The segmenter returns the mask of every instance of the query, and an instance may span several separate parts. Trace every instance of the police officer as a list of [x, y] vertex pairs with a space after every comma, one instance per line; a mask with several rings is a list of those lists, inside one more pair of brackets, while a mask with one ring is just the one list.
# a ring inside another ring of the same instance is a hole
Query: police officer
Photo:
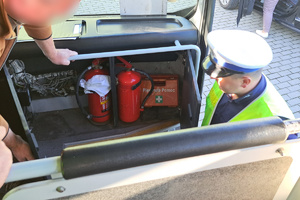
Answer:
[[207, 37], [208, 45], [210, 49], [210, 54], [204, 60], [202, 64], [204, 70], [211, 78], [216, 80], [206, 100], [206, 104], [205, 115], [202, 124], [202, 126], [220, 123], [239, 121], [274, 116], [279, 116], [285, 119], [294, 119], [294, 115], [284, 100], [264, 74], [262, 72], [262, 68], [268, 65], [272, 60], [273, 55], [270, 47], [264, 39], [253, 33], [240, 30], [217, 30], [209, 33]]

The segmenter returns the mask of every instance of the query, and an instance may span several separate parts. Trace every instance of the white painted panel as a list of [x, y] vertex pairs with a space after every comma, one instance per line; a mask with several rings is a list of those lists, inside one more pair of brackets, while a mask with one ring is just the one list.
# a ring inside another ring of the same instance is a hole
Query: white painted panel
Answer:
[[120, 14], [123, 15], [166, 15], [167, 13], [167, 0], [120, 0]]

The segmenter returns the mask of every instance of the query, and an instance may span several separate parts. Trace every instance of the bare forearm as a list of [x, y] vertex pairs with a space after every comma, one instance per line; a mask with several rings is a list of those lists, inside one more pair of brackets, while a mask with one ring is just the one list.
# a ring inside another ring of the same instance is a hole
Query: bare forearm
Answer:
[[70, 63], [71, 62], [67, 59], [72, 56], [77, 55], [77, 52], [67, 49], [56, 49], [52, 36], [46, 40], [35, 40], [35, 41], [39, 47], [43, 52], [46, 57], [53, 63], [57, 65], [69, 65]]
[[10, 150], [8, 149], [4, 143], [5, 142], [0, 141], [0, 188], [1, 188], [5, 181], [7, 177], [11, 167], [12, 163], [12, 155]]
[[16, 135], [11, 131], [13, 130], [9, 129], [8, 133], [4, 140], [3, 141], [8, 148], [10, 149], [14, 148], [17, 144], [17, 140]]
[[4, 137], [6, 137], [7, 131], [6, 127], [2, 126], [0, 126], [0, 141], [3, 140]]
[[3, 141], [7, 147], [11, 150], [16, 159], [19, 161], [33, 160], [34, 158], [31, 151], [29, 146], [28, 143], [23, 140], [20, 136], [13, 133], [11, 129], [10, 128], [8, 134], [6, 137]]
[[2, 140], [6, 135], [8, 131], [9, 127], [9, 126], [5, 119], [0, 115], [0, 140]]
[[49, 58], [51, 61], [51, 58], [54, 58], [56, 54], [56, 50], [54, 42], [52, 36], [51, 37], [45, 40], [36, 40], [35, 38], [35, 41], [36, 43], [43, 52], [45, 56]]

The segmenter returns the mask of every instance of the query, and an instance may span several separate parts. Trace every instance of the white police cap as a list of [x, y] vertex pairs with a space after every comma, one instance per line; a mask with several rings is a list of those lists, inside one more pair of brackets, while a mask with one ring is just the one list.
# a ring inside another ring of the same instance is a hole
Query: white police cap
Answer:
[[217, 64], [232, 70], [246, 73], [257, 70], [268, 65], [272, 60], [273, 56], [271, 48], [265, 40], [256, 34], [251, 32], [240, 30], [216, 30], [209, 33], [207, 37], [208, 45], [212, 51], [212, 55], [213, 59]]

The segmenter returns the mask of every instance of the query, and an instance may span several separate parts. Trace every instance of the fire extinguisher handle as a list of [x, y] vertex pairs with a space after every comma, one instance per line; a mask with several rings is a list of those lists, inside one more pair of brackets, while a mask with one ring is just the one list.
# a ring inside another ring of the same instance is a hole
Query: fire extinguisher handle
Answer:
[[80, 81], [84, 76], [86, 72], [92, 68], [90, 65], [89, 67], [88, 67], [84, 70], [83, 71], [79, 76], [77, 82], [75, 90], [75, 95], [77, 103], [83, 114], [86, 115], [86, 116], [89, 120], [91, 116], [87, 112], [83, 107], [80, 101], [79, 96], [79, 89]]
[[141, 80], [136, 84], [131, 87], [132, 91], [133, 90], [137, 89], [141, 84]]
[[117, 59], [121, 61], [123, 63], [124, 63], [126, 68], [132, 68], [132, 65], [127, 61], [121, 57], [119, 56], [117, 56]]
[[151, 88], [150, 90], [144, 99], [142, 103], [140, 108], [142, 112], [144, 110], [144, 106], [146, 102], [152, 93], [154, 89], [154, 84], [153, 80], [150, 75], [143, 71], [136, 69], [134, 70], [144, 75], [150, 80], [151, 84]]

